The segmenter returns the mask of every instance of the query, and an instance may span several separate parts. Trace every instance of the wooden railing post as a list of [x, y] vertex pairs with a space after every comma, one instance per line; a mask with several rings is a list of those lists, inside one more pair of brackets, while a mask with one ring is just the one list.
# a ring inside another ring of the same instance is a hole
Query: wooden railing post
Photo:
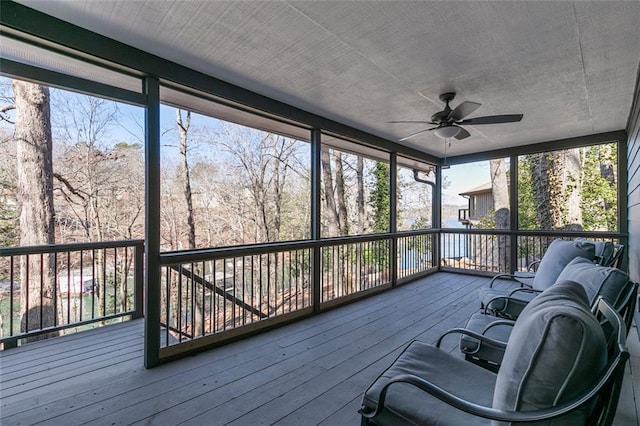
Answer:
[[134, 282], [135, 296], [134, 302], [135, 310], [132, 319], [141, 318], [144, 316], [144, 242], [139, 242], [134, 247]]

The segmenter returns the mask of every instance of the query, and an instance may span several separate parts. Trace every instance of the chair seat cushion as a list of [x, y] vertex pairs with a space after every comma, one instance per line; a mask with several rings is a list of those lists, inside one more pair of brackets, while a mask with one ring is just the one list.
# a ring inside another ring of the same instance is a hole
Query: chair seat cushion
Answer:
[[[496, 374], [491, 372], [425, 343], [414, 341], [408, 347], [388, 369], [381, 374], [365, 393], [363, 403], [367, 407], [372, 408], [376, 406], [380, 392], [390, 379], [400, 374], [416, 374], [462, 398], [487, 407], [491, 406]], [[376, 419], [380, 424], [407, 425], [441, 425], [490, 424], [490, 421], [471, 416], [464, 412], [453, 408], [413, 386], [405, 383], [397, 383], [390, 386], [386, 396], [385, 409]]]
[[527, 271], [515, 271], [513, 274], [515, 280], [527, 286], [532, 287], [535, 276], [535, 272]]
[[[506, 343], [508, 340], [513, 328], [513, 324], [502, 324], [505, 320], [499, 319], [494, 316], [488, 315], [481, 313], [476, 313], [471, 316], [464, 328], [484, 335], [495, 340]], [[472, 356], [477, 359], [490, 362], [499, 365], [501, 362], [504, 354], [504, 350], [481, 342], [473, 337], [463, 334], [460, 338], [460, 350], [467, 355]], [[501, 325], [492, 325], [493, 324], [499, 324]]]
[[527, 304], [536, 297], [540, 293], [534, 293], [526, 291], [517, 291], [511, 297], [510, 295], [517, 287], [508, 289], [500, 288], [491, 288], [485, 287], [479, 289], [480, 294], [481, 304], [496, 315], [504, 316], [510, 318], [517, 318]]

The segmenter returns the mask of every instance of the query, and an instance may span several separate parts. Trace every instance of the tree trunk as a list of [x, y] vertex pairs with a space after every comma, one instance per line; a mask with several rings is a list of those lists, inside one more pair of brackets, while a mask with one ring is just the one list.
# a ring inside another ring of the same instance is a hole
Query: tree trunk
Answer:
[[[187, 222], [188, 228], [187, 232], [188, 236], [188, 249], [195, 249], [196, 245], [195, 226], [193, 203], [189, 167], [187, 158], [188, 138], [188, 133], [190, 125], [191, 115], [190, 111], [186, 111], [186, 116], [184, 122], [182, 119], [182, 111], [176, 108], [176, 122], [180, 138], [180, 153], [182, 162], [181, 173], [182, 171], [183, 189], [187, 211]], [[204, 309], [202, 301], [200, 286], [196, 284], [195, 280], [191, 280], [191, 286], [195, 303], [193, 315], [193, 327], [191, 331], [194, 337], [198, 335], [204, 335]], [[197, 275], [203, 271], [192, 270], [191, 273]]]
[[579, 148], [526, 156], [531, 165], [533, 193], [536, 207], [536, 214], [542, 230], [560, 230], [577, 231], [582, 230], [581, 193], [580, 164], [580, 152]]
[[[490, 169], [492, 188], [493, 201], [495, 213], [495, 225], [496, 229], [508, 230], [510, 226], [509, 186], [508, 185], [505, 167], [505, 162], [503, 158], [490, 160]], [[497, 256], [499, 272], [511, 272], [510, 261], [510, 236], [498, 236], [498, 251]]]
[[183, 189], [187, 211], [188, 237], [188, 246], [191, 250], [196, 247], [195, 238], [195, 225], [191, 186], [187, 154], [187, 138], [190, 125], [191, 113], [187, 110], [185, 121], [182, 120], [182, 112], [180, 109], [176, 109], [176, 121], [178, 130], [180, 137], [180, 152], [182, 163], [182, 168], [181, 168], [183, 184]]
[[[16, 102], [15, 138], [17, 146], [17, 194], [20, 207], [20, 246], [53, 244], [55, 240], [53, 190], [52, 146], [49, 92], [48, 88], [30, 83], [14, 80], [12, 84]], [[42, 258], [32, 255], [27, 263], [26, 257], [21, 257], [21, 330], [25, 332], [57, 325], [54, 295], [57, 290], [53, 272], [55, 267], [53, 255], [43, 255]], [[28, 339], [30, 341], [53, 336], [59, 334], [55, 332], [47, 335]]]
[[274, 178], [273, 191], [274, 203], [273, 207], [274, 211], [273, 216], [273, 234], [271, 235], [272, 241], [279, 241], [282, 217], [282, 202], [284, 186], [286, 181], [286, 173], [281, 173], [280, 167], [284, 149], [285, 141], [279, 137], [271, 134], [271, 138], [276, 138], [272, 141], [273, 159], [273, 172]]
[[336, 173], [336, 190], [337, 202], [336, 204], [338, 216], [338, 224], [340, 231], [340, 235], [349, 235], [348, 217], [347, 212], [345, 196], [345, 186], [343, 166], [342, 153], [336, 150], [334, 161]]
[[[365, 213], [364, 173], [364, 158], [361, 156], [357, 156], [357, 168], [356, 172], [357, 178], [357, 202], [356, 200], [358, 221], [357, 226], [357, 231], [358, 235], [364, 235], [366, 218]], [[361, 244], [356, 244], [356, 274], [355, 281], [361, 290], [364, 284], [362, 271], [363, 267], [363, 252]]]
[[335, 201], [332, 172], [332, 168], [328, 149], [322, 149], [321, 154], [321, 159], [322, 167], [325, 204], [325, 212], [327, 220], [327, 225], [330, 237], [335, 237], [340, 235], [338, 214]]

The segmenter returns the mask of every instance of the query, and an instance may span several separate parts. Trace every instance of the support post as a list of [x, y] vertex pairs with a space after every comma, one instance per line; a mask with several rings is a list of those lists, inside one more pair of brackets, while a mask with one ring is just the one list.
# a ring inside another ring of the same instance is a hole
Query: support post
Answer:
[[518, 208], [518, 155], [514, 154], [510, 156], [510, 169], [509, 178], [510, 176], [509, 189], [510, 219], [510, 231], [512, 232], [510, 236], [510, 261], [509, 270], [504, 272], [512, 272], [517, 270], [518, 248], [518, 239], [517, 230], [519, 229]]
[[390, 191], [389, 198], [390, 206], [389, 229], [392, 236], [390, 240], [390, 256], [389, 263], [391, 283], [394, 287], [397, 283], [398, 270], [397, 235], [397, 152], [390, 152], [390, 171], [389, 175], [390, 179]]
[[441, 222], [442, 192], [442, 167], [438, 164], [435, 169], [435, 175], [436, 181], [433, 192], [432, 213], [432, 228], [436, 228], [440, 230], [434, 234], [432, 251], [438, 270], [441, 270], [440, 254], [441, 238], [441, 230], [442, 226]]
[[160, 112], [159, 79], [154, 77], [146, 77], [144, 81], [144, 87], [147, 100], [145, 119], [145, 241], [145, 279], [144, 283], [145, 313], [144, 363], [146, 368], [151, 368], [159, 365], [160, 335], [161, 274], [160, 257]]
[[[321, 238], [320, 218], [321, 212], [321, 148], [321, 133], [320, 129], [312, 129], [311, 134], [311, 230], [310, 234], [313, 241], [319, 242]], [[319, 244], [313, 247], [312, 252], [312, 268], [313, 306], [314, 312], [319, 312], [321, 308], [321, 277], [321, 248]]]
[[619, 233], [625, 235], [620, 238], [620, 244], [624, 245], [625, 249], [618, 267], [624, 271], [628, 272], [629, 264], [629, 244], [628, 201], [628, 157], [627, 148], [628, 142], [626, 138], [620, 138], [617, 142], [617, 160], [618, 192], [617, 197]]

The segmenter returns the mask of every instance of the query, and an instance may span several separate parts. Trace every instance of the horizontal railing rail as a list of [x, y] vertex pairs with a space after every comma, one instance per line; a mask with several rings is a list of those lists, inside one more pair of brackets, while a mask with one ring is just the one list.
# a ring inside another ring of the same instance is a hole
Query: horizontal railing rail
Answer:
[[0, 248], [0, 342], [5, 348], [15, 346], [19, 340], [35, 340], [56, 335], [63, 331], [77, 330], [110, 322], [126, 317], [136, 318], [143, 316], [143, 276], [144, 240], [127, 240], [123, 241], [76, 243]]

